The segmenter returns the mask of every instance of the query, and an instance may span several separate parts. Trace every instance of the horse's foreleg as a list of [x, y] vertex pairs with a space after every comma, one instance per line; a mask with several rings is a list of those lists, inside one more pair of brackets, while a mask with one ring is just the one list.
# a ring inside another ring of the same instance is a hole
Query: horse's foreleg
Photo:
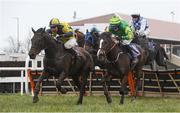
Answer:
[[87, 83], [87, 77], [88, 79], [89, 72], [84, 71], [82, 74], [82, 84], [80, 90], [79, 98], [77, 102], [77, 105], [82, 104], [84, 92], [85, 92], [85, 87]]
[[39, 77], [37, 82], [36, 85], [34, 92], [33, 101], [33, 103], [35, 103], [39, 101], [38, 95], [40, 90], [40, 84], [43, 80], [43, 78], [49, 73], [46, 73], [43, 71], [42, 75]]
[[[107, 102], [110, 103], [112, 102], [112, 98], [109, 92], [107, 85], [107, 76], [105, 75], [102, 80], [102, 82], [104, 90], [104, 94], [106, 97]], [[110, 82], [109, 80], [108, 82]]]
[[141, 81], [140, 80], [141, 74], [141, 70], [139, 70], [135, 72], [136, 78], [136, 85], [135, 98], [138, 96], [138, 91], [141, 86]]
[[56, 86], [58, 89], [62, 94], [66, 94], [67, 92], [67, 90], [66, 89], [61, 87], [61, 86], [63, 82], [66, 77], [66, 74], [63, 72], [62, 72], [59, 77], [58, 82], [57, 80], [57, 85]]
[[120, 100], [120, 104], [123, 104], [124, 102], [124, 97], [126, 90], [128, 77], [127, 74], [125, 75], [124, 76], [122, 80], [121, 88], [119, 92], [121, 96]]

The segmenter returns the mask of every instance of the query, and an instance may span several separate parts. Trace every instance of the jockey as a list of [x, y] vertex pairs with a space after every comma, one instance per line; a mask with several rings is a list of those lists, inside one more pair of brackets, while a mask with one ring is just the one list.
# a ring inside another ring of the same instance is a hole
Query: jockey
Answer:
[[134, 68], [136, 64], [137, 64], [139, 60], [138, 59], [138, 55], [139, 57], [140, 53], [136, 46], [133, 44], [131, 42], [134, 36], [133, 37], [133, 33], [130, 27], [127, 22], [123, 20], [118, 16], [113, 16], [110, 20], [109, 22], [110, 24], [108, 28], [108, 31], [117, 36], [118, 36], [119, 40], [122, 40], [123, 44], [127, 46], [130, 51], [133, 61], [132, 62], [132, 67]]
[[99, 37], [99, 32], [100, 32], [96, 27], [92, 27], [94, 28], [91, 28], [90, 32], [94, 39], [94, 37]]
[[53, 18], [52, 20], [51, 18], [49, 25], [50, 29], [46, 31], [54, 38], [54, 39], [58, 41], [61, 40], [64, 44], [64, 46], [65, 48], [70, 50], [72, 54], [73, 53], [74, 55], [75, 51], [72, 48], [77, 45], [76, 38], [74, 36], [73, 30], [69, 24], [65, 22], [60, 22], [59, 19], [55, 18]]
[[99, 34], [99, 30], [95, 27], [93, 27], [92, 29], [91, 27], [90, 33], [93, 34], [91, 33]]
[[146, 19], [141, 16], [139, 15], [141, 14], [133, 14], [131, 15], [132, 19], [130, 23], [131, 25], [131, 27], [136, 35], [141, 36], [145, 38], [149, 35], [150, 29], [149, 31], [149, 26], [147, 20], [148, 19]]

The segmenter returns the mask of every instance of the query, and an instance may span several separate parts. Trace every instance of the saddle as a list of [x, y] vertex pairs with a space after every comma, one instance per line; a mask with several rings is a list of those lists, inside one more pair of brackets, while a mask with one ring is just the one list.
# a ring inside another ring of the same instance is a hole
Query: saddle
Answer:
[[78, 47], [73, 47], [72, 50], [73, 50], [75, 54], [74, 53], [75, 58], [80, 57], [81, 57], [85, 60], [86, 57], [84, 55], [81, 51], [82, 48]]

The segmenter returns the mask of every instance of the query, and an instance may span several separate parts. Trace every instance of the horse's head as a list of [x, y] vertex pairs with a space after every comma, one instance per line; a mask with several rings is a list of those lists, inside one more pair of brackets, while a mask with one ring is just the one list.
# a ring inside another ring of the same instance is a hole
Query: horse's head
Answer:
[[101, 62], [105, 62], [107, 60], [106, 56], [115, 46], [116, 45], [112, 37], [112, 34], [109, 32], [104, 32], [101, 34], [100, 35], [99, 50], [98, 49], [97, 56], [99, 61]]
[[98, 50], [96, 49], [98, 49], [99, 37], [99, 33], [94, 31], [95, 32], [86, 32], [85, 41], [85, 46], [84, 46], [86, 50], [90, 49], [90, 48]]
[[35, 59], [36, 55], [40, 53], [41, 51], [41, 50], [45, 49], [46, 45], [45, 42], [45, 38], [47, 35], [46, 31], [45, 33], [45, 28], [41, 28], [36, 31], [32, 28], [32, 30], [34, 34], [34, 35], [31, 40], [31, 45], [32, 43], [29, 53], [29, 55], [31, 59]]
[[77, 40], [78, 45], [81, 47], [83, 47], [85, 42], [85, 37], [84, 32], [83, 34], [80, 30], [79, 32], [79, 29], [77, 29], [73, 32], [75, 32], [75, 36]]

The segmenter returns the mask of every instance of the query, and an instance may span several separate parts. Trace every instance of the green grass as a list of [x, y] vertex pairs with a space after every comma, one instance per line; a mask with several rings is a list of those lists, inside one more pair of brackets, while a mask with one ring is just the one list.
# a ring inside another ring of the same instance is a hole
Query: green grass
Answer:
[[0, 95], [0, 112], [119, 112], [123, 111], [130, 112], [158, 112], [180, 112], [180, 99], [174, 98], [156, 98], [142, 97], [138, 97], [136, 101], [132, 103], [131, 104], [130, 99], [132, 98], [126, 97], [124, 105], [119, 105], [119, 97], [117, 96], [113, 96], [113, 100], [112, 104], [107, 104], [106, 100], [104, 96], [87, 96], [84, 98], [83, 105], [76, 105], [76, 104], [78, 97], [76, 96], [72, 96], [68, 95], [64, 96], [39, 96], [40, 100], [38, 103], [34, 104], [32, 102], [32, 96], [27, 95], [21, 96], [17, 94], [15, 95], [5, 94], [7, 95]]

